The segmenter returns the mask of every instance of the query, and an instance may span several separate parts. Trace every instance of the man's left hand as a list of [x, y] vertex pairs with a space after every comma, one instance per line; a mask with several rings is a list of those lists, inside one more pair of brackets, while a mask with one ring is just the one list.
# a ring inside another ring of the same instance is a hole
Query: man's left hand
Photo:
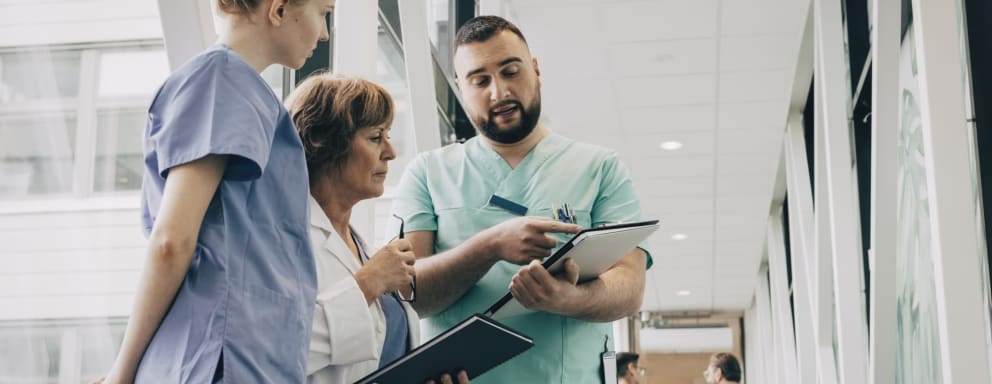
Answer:
[[537, 259], [519, 270], [517, 274], [513, 277], [509, 286], [509, 291], [524, 307], [528, 309], [568, 316], [576, 312], [582, 301], [582, 290], [577, 284], [579, 273], [579, 266], [570, 259], [566, 259], [563, 272], [557, 276], [552, 276]]

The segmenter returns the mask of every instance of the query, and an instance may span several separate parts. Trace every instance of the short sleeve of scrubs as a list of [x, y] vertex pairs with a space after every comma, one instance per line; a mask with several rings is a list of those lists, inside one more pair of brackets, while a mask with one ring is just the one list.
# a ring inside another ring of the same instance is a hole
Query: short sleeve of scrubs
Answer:
[[[627, 168], [618, 157], [615, 152], [611, 152], [602, 163], [602, 183], [591, 213], [592, 226], [596, 227], [605, 224], [610, 224], [622, 222], [632, 222], [642, 220], [639, 202]], [[647, 269], [652, 266], [653, 260], [646, 243], [642, 243], [638, 246], [645, 252], [647, 261]]]
[[160, 124], [150, 124], [149, 144], [157, 154], [159, 175], [164, 178], [172, 167], [191, 162], [212, 154], [231, 155], [223, 178], [230, 180], [250, 180], [259, 178], [267, 163], [274, 135], [271, 129], [276, 123], [263, 113], [271, 107], [256, 105], [240, 91], [243, 87], [240, 83], [255, 80], [236, 78], [245, 71], [228, 71], [228, 60], [221, 58], [207, 61], [187, 78], [185, 82], [169, 89], [170, 95], [158, 95], [149, 110], [150, 118], [157, 120]]
[[408, 166], [399, 183], [393, 205], [393, 212], [405, 220], [404, 230], [408, 232], [423, 231], [437, 231], [438, 227], [437, 217], [427, 181], [427, 162], [424, 153], [416, 157]]

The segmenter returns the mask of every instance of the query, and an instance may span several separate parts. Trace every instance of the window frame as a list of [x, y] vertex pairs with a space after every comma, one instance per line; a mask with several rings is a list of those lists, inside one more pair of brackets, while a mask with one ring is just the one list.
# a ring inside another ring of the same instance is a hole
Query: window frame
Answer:
[[[4, 196], [4, 201], [0, 201], [0, 214], [35, 212], [59, 212], [67, 210], [74, 211], [90, 204], [90, 198], [98, 197], [102, 200], [121, 200], [111, 206], [139, 206], [135, 198], [140, 194], [140, 189], [119, 191], [97, 192], [95, 184], [96, 145], [100, 139], [97, 135], [97, 117], [100, 111], [118, 109], [147, 109], [148, 101], [140, 98], [128, 97], [115, 97], [101, 98], [98, 94], [101, 54], [112, 52], [146, 50], [160, 50], [165, 53], [164, 39], [142, 39], [122, 41], [78, 44], [61, 44], [42, 47], [17, 47], [0, 49], [0, 54], [18, 54], [35, 52], [44, 50], [53, 53], [73, 51], [80, 51], [78, 95], [39, 100], [29, 100], [6, 103], [0, 107], [0, 117], [5, 118], [22, 115], [35, 116], [41, 113], [57, 113], [63, 116], [75, 116], [75, 141], [73, 146], [72, 185], [68, 193], [53, 193], [31, 194], [24, 196]], [[153, 92], [146, 95], [150, 99], [155, 96]]]

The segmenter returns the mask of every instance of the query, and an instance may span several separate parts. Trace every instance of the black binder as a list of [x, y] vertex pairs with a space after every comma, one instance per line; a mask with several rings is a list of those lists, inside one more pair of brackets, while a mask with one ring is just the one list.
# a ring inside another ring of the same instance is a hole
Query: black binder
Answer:
[[430, 379], [440, 382], [439, 378], [442, 373], [449, 373], [455, 380], [455, 374], [464, 369], [471, 380], [534, 346], [533, 339], [507, 327], [485, 316], [476, 314], [411, 351], [397, 360], [359, 380], [356, 384], [422, 383]]

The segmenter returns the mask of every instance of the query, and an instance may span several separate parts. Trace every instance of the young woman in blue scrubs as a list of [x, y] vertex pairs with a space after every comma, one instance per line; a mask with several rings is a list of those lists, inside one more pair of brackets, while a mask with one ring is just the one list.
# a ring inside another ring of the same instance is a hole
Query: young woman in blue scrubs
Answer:
[[148, 239], [147, 257], [120, 353], [103, 383], [253, 383], [302, 383], [306, 377], [305, 364], [316, 291], [316, 275], [307, 232], [307, 194], [309, 190], [303, 147], [287, 112], [259, 73], [274, 63], [299, 69], [319, 41], [329, 39], [325, 18], [334, 6], [334, 0], [214, 0], [221, 18], [219, 43], [178, 68], [160, 88], [149, 109], [144, 139], [145, 161], [142, 202], [143, 223]]

